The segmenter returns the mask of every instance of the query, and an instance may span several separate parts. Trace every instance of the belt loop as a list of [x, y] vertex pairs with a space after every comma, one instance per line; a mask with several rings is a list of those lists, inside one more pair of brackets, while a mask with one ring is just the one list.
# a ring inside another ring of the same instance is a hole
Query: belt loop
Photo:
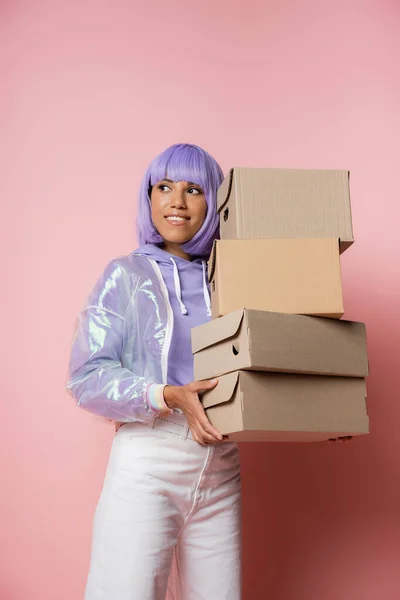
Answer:
[[153, 429], [155, 428], [155, 424], [157, 420], [158, 417], [156, 417], [152, 420], [151, 424], [151, 428]]
[[190, 430], [190, 428], [188, 424], [185, 427], [185, 434], [183, 439], [187, 440]]

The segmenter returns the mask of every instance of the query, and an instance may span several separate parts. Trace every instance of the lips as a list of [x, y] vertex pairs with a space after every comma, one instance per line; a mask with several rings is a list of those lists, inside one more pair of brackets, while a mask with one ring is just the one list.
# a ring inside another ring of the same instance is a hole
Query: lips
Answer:
[[182, 225], [186, 223], [190, 220], [190, 217], [174, 215], [168, 215], [164, 218], [172, 225]]

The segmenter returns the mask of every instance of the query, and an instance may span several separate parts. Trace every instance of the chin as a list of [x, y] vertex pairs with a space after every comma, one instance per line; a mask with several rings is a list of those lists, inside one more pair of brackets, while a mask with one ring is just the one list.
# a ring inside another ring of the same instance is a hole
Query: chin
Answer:
[[191, 240], [196, 233], [191, 233], [180, 231], [172, 232], [170, 231], [166, 232], [159, 230], [161, 236], [165, 242], [175, 244], [181, 245]]
[[170, 236], [165, 236], [161, 235], [164, 241], [171, 244], [180, 245], [180, 246], [191, 240], [193, 236], [174, 236], [168, 235]]

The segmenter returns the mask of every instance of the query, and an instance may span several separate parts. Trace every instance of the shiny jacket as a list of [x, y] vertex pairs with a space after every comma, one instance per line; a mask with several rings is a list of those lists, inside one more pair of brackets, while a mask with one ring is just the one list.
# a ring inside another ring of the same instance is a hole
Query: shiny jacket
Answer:
[[67, 388], [79, 405], [93, 413], [121, 422], [146, 421], [155, 418], [161, 409], [156, 400], [167, 381], [168, 355], [173, 329], [173, 314], [168, 298], [168, 292], [157, 261], [135, 254], [131, 254], [110, 262], [89, 297], [84, 308], [79, 315], [76, 332], [72, 347]]

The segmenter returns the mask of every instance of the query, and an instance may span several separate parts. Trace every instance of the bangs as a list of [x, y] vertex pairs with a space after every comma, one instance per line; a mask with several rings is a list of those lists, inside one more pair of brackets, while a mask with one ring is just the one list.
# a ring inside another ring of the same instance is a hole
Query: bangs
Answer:
[[202, 188], [207, 204], [206, 218], [201, 228], [192, 239], [181, 246], [189, 255], [194, 256], [208, 257], [212, 249], [213, 241], [219, 237], [219, 216], [217, 212], [217, 190], [223, 179], [223, 174], [221, 168], [214, 158], [200, 147], [190, 144], [177, 144], [168, 148], [153, 160], [143, 177], [139, 195], [139, 209], [137, 215], [137, 231], [140, 244], [160, 244], [164, 242], [155, 227], [151, 217], [151, 190], [154, 185], [167, 178], [176, 183], [180, 181], [190, 182]]
[[150, 174], [150, 185], [152, 186], [166, 178], [175, 182], [184, 181], [190, 182], [201, 187], [204, 192], [208, 192], [210, 184], [208, 174], [209, 169], [206, 158], [199, 148], [192, 146], [183, 146], [172, 147], [159, 156], [152, 166]]

